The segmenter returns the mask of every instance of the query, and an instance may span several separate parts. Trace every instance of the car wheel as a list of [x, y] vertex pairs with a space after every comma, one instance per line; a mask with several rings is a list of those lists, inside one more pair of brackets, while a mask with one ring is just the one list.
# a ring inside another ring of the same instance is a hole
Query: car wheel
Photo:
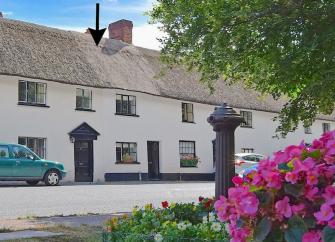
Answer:
[[58, 172], [54, 170], [50, 170], [52, 171], [48, 171], [45, 175], [44, 181], [47, 186], [55, 186], [59, 184], [60, 176]]
[[31, 186], [36, 185], [40, 182], [37, 180], [29, 180], [25, 182], [29, 185], [33, 185]]

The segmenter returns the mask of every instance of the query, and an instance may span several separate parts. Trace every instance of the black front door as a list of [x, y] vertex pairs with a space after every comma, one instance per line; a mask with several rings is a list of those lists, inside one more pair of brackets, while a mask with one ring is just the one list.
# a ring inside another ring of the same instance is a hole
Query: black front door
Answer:
[[93, 141], [91, 140], [79, 140], [74, 142], [74, 151], [75, 171], [75, 181], [78, 182], [93, 182]]
[[148, 175], [149, 179], [158, 179], [160, 178], [159, 165], [159, 142], [155, 141], [149, 141], [147, 142], [148, 158]]

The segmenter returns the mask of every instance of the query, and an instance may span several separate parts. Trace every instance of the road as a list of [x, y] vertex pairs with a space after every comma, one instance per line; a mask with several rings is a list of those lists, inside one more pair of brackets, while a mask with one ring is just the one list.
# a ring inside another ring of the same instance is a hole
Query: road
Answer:
[[214, 182], [174, 183], [159, 182], [161, 183], [139, 183], [135, 184], [125, 183], [105, 184], [99, 185], [95, 184], [91, 185], [66, 185], [54, 187], [41, 186], [9, 185], [0, 183], [0, 219], [16, 218], [21, 217], [36, 216], [71, 215], [78, 214], [97, 213], [102, 214], [107, 213], [130, 212], [135, 205], [142, 206], [150, 202], [156, 206], [160, 206], [161, 202], [166, 200], [170, 202], [196, 202], [199, 196], [209, 197], [214, 196]]

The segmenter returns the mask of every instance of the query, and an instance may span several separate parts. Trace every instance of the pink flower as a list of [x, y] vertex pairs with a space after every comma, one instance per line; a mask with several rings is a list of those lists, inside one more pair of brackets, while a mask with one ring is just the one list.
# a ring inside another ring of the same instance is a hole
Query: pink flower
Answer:
[[264, 181], [263, 177], [260, 175], [262, 174], [256, 173], [253, 175], [252, 182], [251, 181], [252, 185], [258, 186], [262, 186]]
[[224, 196], [220, 196], [220, 198], [214, 203], [214, 207], [217, 213], [218, 217], [220, 220], [221, 221], [227, 221], [228, 219], [228, 211], [229, 205], [227, 200]]
[[290, 218], [292, 215], [292, 210], [290, 205], [289, 204], [289, 199], [286, 195], [283, 199], [276, 202], [275, 207], [277, 214], [281, 215], [279, 216], [285, 216], [283, 217]]
[[332, 220], [328, 222], [328, 226], [334, 229], [335, 229], [335, 219]]
[[262, 174], [264, 179], [267, 183], [267, 187], [271, 188], [280, 189], [282, 184], [282, 179], [279, 172], [277, 171], [262, 171]]
[[316, 197], [316, 195], [318, 192], [319, 191], [317, 187], [306, 186], [305, 189], [305, 194], [304, 194], [307, 199], [311, 201], [314, 201]]
[[247, 227], [238, 228], [236, 225], [229, 225], [230, 236], [231, 234], [232, 238], [230, 241], [231, 242], [245, 242], [247, 237], [250, 235], [251, 230]]
[[298, 214], [299, 214], [305, 209], [305, 205], [302, 203], [301, 203], [297, 205], [292, 205], [291, 208], [293, 213], [297, 215]]
[[314, 213], [315, 218], [319, 221], [317, 222], [323, 222], [323, 221], [327, 222], [333, 218], [334, 217], [334, 213], [331, 207], [327, 204], [322, 204], [319, 212]]
[[243, 179], [242, 178], [238, 176], [234, 176], [232, 179], [232, 183], [233, 182], [235, 186], [241, 186], [243, 183]]
[[321, 232], [319, 231], [309, 231], [304, 234], [302, 238], [302, 242], [320, 242], [321, 240]]
[[325, 193], [321, 195], [324, 197], [324, 198], [327, 204], [332, 205], [334, 205], [335, 203], [335, 187], [331, 185], [330, 185], [325, 188]]
[[312, 170], [312, 171], [307, 172], [306, 181], [307, 184], [310, 185], [317, 185], [318, 183], [318, 176], [319, 176], [318, 172]]
[[329, 140], [326, 144], [326, 148], [328, 149], [327, 151], [327, 155], [335, 155], [335, 140]]
[[326, 162], [327, 164], [331, 165], [335, 163], [335, 157], [331, 156], [327, 154], [327, 156], [326, 154], [323, 158]]
[[255, 215], [257, 212], [259, 204], [259, 201], [254, 193], [249, 193], [248, 195], [243, 197], [243, 199], [241, 199], [239, 206], [242, 213], [242, 214], [247, 215]]
[[287, 172], [285, 176], [285, 179], [286, 181], [291, 183], [294, 184], [298, 181], [298, 177], [299, 177], [297, 173], [295, 172]]

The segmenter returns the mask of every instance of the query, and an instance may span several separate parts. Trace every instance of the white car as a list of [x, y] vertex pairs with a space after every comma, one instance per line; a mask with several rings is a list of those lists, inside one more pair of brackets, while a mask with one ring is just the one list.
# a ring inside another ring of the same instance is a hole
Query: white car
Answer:
[[248, 168], [256, 165], [259, 161], [264, 159], [267, 158], [263, 155], [254, 153], [238, 153], [236, 154], [235, 155], [235, 173], [239, 175], [241, 177], [243, 177], [244, 171], [244, 170]]

